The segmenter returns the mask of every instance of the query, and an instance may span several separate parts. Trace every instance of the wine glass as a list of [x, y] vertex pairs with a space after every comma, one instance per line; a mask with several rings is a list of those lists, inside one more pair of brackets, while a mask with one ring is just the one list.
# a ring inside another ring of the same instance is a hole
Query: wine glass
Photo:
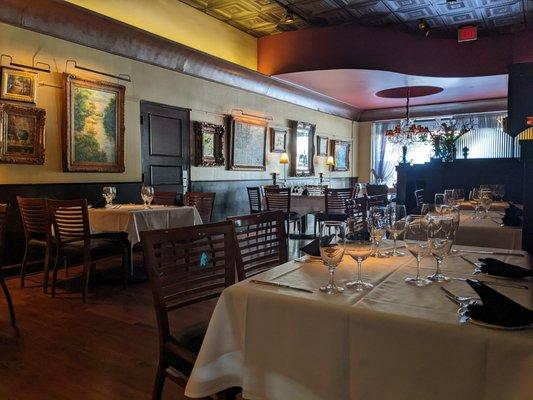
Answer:
[[478, 188], [473, 188], [470, 193], [469, 197], [470, 203], [471, 203], [473, 207], [475, 212], [474, 215], [474, 219], [478, 218], [479, 217], [480, 207], [480, 192]]
[[143, 201], [144, 205], [144, 208], [151, 208], [150, 204], [153, 200], [154, 196], [154, 188], [151, 186], [143, 185], [141, 189], [141, 197]]
[[404, 241], [409, 252], [415, 257], [417, 264], [416, 277], [407, 277], [405, 280], [406, 283], [420, 287], [425, 286], [431, 283], [431, 281], [420, 276], [420, 262], [423, 257], [429, 255], [428, 230], [428, 221], [425, 216], [417, 215], [411, 215], [406, 217], [404, 238]]
[[113, 206], [113, 200], [116, 196], [116, 187], [111, 186], [107, 186], [102, 188], [102, 195], [104, 198], [106, 203], [105, 207], [108, 208]]
[[387, 253], [390, 256], [403, 256], [406, 254], [397, 250], [397, 239], [401, 236], [404, 231], [405, 227], [405, 218], [407, 214], [406, 211], [405, 205], [399, 205], [392, 203], [387, 206], [386, 213], [386, 230], [393, 238], [394, 243], [393, 250]]
[[459, 202], [464, 202], [465, 198], [465, 196], [464, 189], [460, 188], [455, 188], [457, 189], [453, 189], [453, 195], [455, 199]]
[[441, 270], [441, 264], [445, 257], [450, 253], [455, 236], [455, 224], [453, 216], [449, 215], [444, 215], [428, 214], [428, 243], [429, 251], [437, 261], [437, 268], [435, 273], [427, 277], [430, 280], [436, 282], [445, 282], [451, 280], [443, 274]]
[[320, 225], [319, 247], [322, 260], [329, 270], [329, 282], [324, 286], [320, 287], [321, 291], [327, 294], [336, 294], [344, 292], [344, 288], [336, 285], [334, 279], [335, 269], [342, 259], [345, 251], [345, 233], [346, 227], [344, 222], [334, 221], [323, 221]]
[[453, 189], [446, 189], [444, 193], [444, 202], [443, 204], [450, 206], [452, 206], [456, 204], [457, 203], [456, 194]]
[[[454, 239], [453, 244], [455, 244], [456, 238], [460, 223], [460, 207], [458, 206], [443, 206], [441, 209], [441, 215], [445, 215], [450, 216], [453, 218], [454, 227], [453, 225], [454, 233]], [[457, 253], [457, 250], [456, 250], [452, 248], [451, 253]]]
[[485, 190], [481, 192], [480, 201], [481, 208], [483, 209], [483, 214], [482, 218], [487, 218], [488, 212], [493, 202], [493, 195], [491, 191], [485, 191]]
[[355, 232], [350, 241], [348, 253], [357, 263], [357, 279], [346, 283], [346, 287], [359, 292], [364, 290], [368, 290], [374, 287], [371, 283], [363, 281], [361, 276], [362, 262], [372, 255], [373, 249], [373, 243], [371, 239], [371, 236], [367, 230], [363, 229]]
[[380, 206], [372, 206], [369, 210], [368, 222], [370, 230], [371, 237], [374, 244], [374, 252], [373, 256], [377, 258], [388, 258], [388, 255], [381, 253], [379, 247], [385, 235], [386, 231], [386, 225], [387, 221], [386, 216], [386, 207]]
[[445, 194], [443, 193], [436, 193], [434, 196], [434, 204], [437, 205], [441, 205], [445, 204]]

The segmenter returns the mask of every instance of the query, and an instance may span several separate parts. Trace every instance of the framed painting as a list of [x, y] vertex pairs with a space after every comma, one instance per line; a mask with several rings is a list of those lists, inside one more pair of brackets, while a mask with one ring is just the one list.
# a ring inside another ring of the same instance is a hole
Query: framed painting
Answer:
[[316, 126], [310, 123], [299, 121], [293, 121], [293, 128], [291, 133], [290, 148], [291, 146], [290, 169], [291, 176], [301, 177], [312, 176], [314, 175], [314, 167], [313, 163], [314, 153], [314, 137]]
[[0, 162], [5, 163], [28, 164], [44, 164], [45, 158], [45, 110], [39, 108], [0, 103]]
[[327, 156], [328, 154], [328, 138], [324, 136], [317, 136], [317, 156]]
[[265, 157], [266, 147], [267, 123], [263, 121], [242, 118], [230, 117], [229, 121], [230, 133], [228, 141], [229, 162], [227, 168], [231, 170], [254, 170], [258, 171], [266, 169], [266, 155]]
[[225, 129], [224, 126], [209, 123], [194, 121], [195, 143], [195, 166], [223, 166], [225, 161], [223, 145]]
[[349, 164], [350, 147], [350, 143], [345, 141], [335, 140], [331, 140], [331, 153], [334, 158], [334, 162], [333, 171], [348, 171], [350, 167]]
[[84, 79], [65, 73], [64, 78], [65, 95], [63, 123], [63, 170], [69, 172], [124, 172], [124, 106], [125, 90], [124, 86], [106, 82]]
[[288, 129], [286, 128], [281, 128], [274, 127], [271, 128], [270, 143], [270, 151], [276, 153], [282, 153], [286, 151], [286, 140]]
[[18, 101], [22, 102], [35, 103], [36, 101], [37, 85], [37, 73], [4, 67], [2, 69], [1, 90], [0, 98], [4, 100]]

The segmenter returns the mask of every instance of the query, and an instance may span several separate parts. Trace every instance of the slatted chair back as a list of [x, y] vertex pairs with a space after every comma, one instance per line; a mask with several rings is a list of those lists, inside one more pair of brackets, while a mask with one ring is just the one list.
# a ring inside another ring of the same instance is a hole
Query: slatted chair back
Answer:
[[0, 270], [2, 265], [4, 253], [5, 245], [5, 235], [7, 227], [7, 217], [9, 208], [9, 204], [0, 204]]
[[198, 211], [201, 217], [204, 224], [211, 222], [214, 205], [215, 193], [211, 192], [186, 192], [184, 200], [184, 204], [187, 206], [194, 206]]
[[366, 200], [363, 198], [354, 198], [346, 200], [346, 207], [345, 212], [347, 216], [347, 220], [350, 230], [355, 231], [360, 229], [364, 226], [364, 222], [366, 218], [367, 214], [366, 205]]
[[329, 188], [325, 190], [325, 210], [327, 215], [338, 214], [344, 214], [345, 212], [346, 200], [353, 198], [353, 188], [335, 189], [329, 189]]
[[47, 200], [43, 198], [25, 198], [17, 196], [17, 200], [23, 224], [26, 240], [27, 241], [32, 239], [47, 240], [50, 236], [50, 232], [51, 224], [47, 204]]
[[326, 185], [306, 185], [305, 187], [307, 190], [309, 195], [316, 196], [318, 196], [323, 195], [328, 186]]
[[90, 245], [90, 231], [87, 202], [87, 199], [65, 200], [54, 200], [48, 199], [48, 207], [53, 225], [54, 234], [60, 248], [65, 243], [83, 240], [86, 250], [89, 251]]
[[247, 187], [247, 191], [250, 209], [250, 213], [257, 213], [262, 211], [262, 200], [261, 191], [260, 187]]
[[287, 238], [285, 226], [285, 213], [279, 210], [277, 211], [270, 211], [242, 216], [228, 217], [228, 220], [233, 221], [235, 232], [235, 240], [238, 245], [238, 250], [236, 260], [238, 279], [242, 280], [282, 264], [288, 261]]
[[141, 231], [141, 239], [146, 265], [149, 275], [156, 313], [161, 343], [168, 341], [171, 336], [168, 317], [169, 312], [185, 306], [218, 297], [224, 289], [235, 282], [235, 262], [236, 248], [232, 221], [221, 222], [166, 230]]
[[423, 204], [424, 202], [424, 189], [417, 189], [419, 190], [415, 190], [414, 193], [416, 201], [416, 205], [419, 206]]
[[383, 195], [387, 196], [388, 194], [388, 187], [387, 185], [377, 184], [367, 184], [366, 187], [366, 192], [368, 196], [372, 196]]
[[290, 213], [291, 193], [290, 188], [271, 188], [265, 187], [265, 194], [267, 209], [269, 211], [275, 211], [280, 210], [286, 213]]
[[367, 196], [367, 208], [374, 206], [383, 206], [387, 205], [388, 201], [386, 193], [381, 195], [379, 195]]
[[159, 205], [163, 205], [172, 206], [177, 204], [177, 200], [178, 192], [174, 192], [156, 191], [154, 194], [153, 203]]

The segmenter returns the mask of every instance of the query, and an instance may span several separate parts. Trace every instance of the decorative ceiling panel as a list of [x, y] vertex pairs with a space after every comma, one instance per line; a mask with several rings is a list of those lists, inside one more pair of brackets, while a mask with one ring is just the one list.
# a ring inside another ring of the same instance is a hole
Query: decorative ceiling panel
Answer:
[[[454, 37], [459, 26], [476, 24], [482, 33], [503, 32], [516, 31], [533, 27], [533, 0], [177, 0], [185, 3], [216, 18], [257, 37], [316, 26], [327, 26], [353, 24], [359, 25], [395, 27], [403, 31], [419, 33], [418, 22], [424, 20], [429, 24], [431, 34]], [[287, 12], [293, 16], [293, 21], [286, 21]]]

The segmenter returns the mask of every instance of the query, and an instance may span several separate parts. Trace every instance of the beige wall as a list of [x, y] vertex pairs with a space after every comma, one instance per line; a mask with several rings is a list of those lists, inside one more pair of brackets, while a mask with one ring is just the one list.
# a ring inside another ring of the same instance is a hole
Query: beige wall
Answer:
[[[140, 99], [192, 109], [191, 120], [222, 123], [224, 114], [229, 114], [234, 109], [242, 109], [248, 112], [273, 117], [272, 126], [288, 126], [290, 120], [302, 120], [317, 124], [317, 133], [348, 140], [352, 139], [352, 121], [311, 110], [261, 96], [116, 56], [68, 42], [6, 25], [0, 23], [0, 47], [3, 52], [13, 56], [15, 62], [31, 64], [32, 57], [36, 55], [36, 60], [48, 63], [52, 66], [53, 74], [39, 73], [39, 82], [60, 86], [66, 59], [76, 59], [80, 65], [116, 74], [123, 73], [131, 75], [133, 82], [126, 85], [125, 124], [125, 154], [126, 172], [118, 174], [78, 173], [63, 173], [61, 163], [61, 126], [63, 93], [60, 89], [44, 86], [38, 87], [37, 106], [46, 109], [46, 163], [42, 166], [0, 164], [0, 183], [106, 182], [120, 182], [137, 181], [141, 180], [140, 125]], [[267, 172], [243, 172], [227, 171], [223, 168], [192, 168], [191, 180], [232, 180], [270, 178], [269, 173], [279, 168], [278, 155], [267, 151]], [[316, 161], [316, 172], [325, 171], [324, 157]], [[334, 177], [353, 176], [354, 166], [352, 162], [352, 171], [332, 173]], [[79, 73], [80, 76], [103, 79], [101, 76], [84, 73]], [[68, 73], [81, 72], [69, 67]], [[352, 146], [352, 158], [356, 150]]]
[[371, 138], [372, 122], [359, 122], [357, 131], [357, 174], [360, 182], [370, 182], [371, 155]]
[[257, 70], [257, 39], [246, 33], [177, 0], [66, 0], [69, 2], [152, 33], [254, 70]]

